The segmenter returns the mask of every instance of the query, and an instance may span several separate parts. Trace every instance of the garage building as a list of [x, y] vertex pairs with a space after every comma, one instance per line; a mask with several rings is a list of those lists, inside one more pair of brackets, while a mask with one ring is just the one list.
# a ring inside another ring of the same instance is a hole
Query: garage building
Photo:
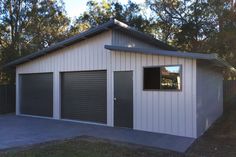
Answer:
[[221, 59], [215, 54], [205, 54], [181, 52], [147, 34], [140, 32], [117, 20], [113, 19], [108, 22], [39, 51], [11, 62], [5, 66], [16, 66], [16, 114], [19, 115], [43, 117], [56, 119], [76, 121], [98, 125], [105, 125], [115, 127], [125, 127], [133, 129], [196, 138], [206, 131], [211, 125], [223, 112], [223, 90], [222, 84], [223, 79], [222, 72], [224, 68], [232, 68], [230, 65]]

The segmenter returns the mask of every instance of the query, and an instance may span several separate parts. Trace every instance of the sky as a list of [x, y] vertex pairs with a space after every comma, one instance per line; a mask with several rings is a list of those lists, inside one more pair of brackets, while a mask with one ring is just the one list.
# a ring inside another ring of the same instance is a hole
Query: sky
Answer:
[[[73, 18], [78, 16], [86, 10], [86, 2], [87, 4], [88, 0], [64, 0], [65, 6], [65, 8], [69, 17]], [[138, 4], [144, 3], [146, 1], [144, 0], [131, 0], [134, 2]], [[116, 0], [119, 2], [123, 4], [125, 4], [129, 1], [127, 0]], [[97, 0], [100, 1], [102, 0]]]

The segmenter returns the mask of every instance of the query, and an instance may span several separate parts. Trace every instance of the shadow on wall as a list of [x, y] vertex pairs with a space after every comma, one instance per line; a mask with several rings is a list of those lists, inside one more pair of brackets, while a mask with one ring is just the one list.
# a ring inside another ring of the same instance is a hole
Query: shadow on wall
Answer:
[[[220, 83], [221, 78], [216, 76], [214, 77], [210, 77], [210, 79], [204, 80], [204, 84], [202, 84], [199, 88], [200, 93], [201, 97], [198, 97], [198, 106], [197, 104], [198, 110], [197, 120], [198, 122], [198, 136], [202, 135], [215, 121], [216, 120], [222, 115], [223, 111], [223, 102], [222, 97], [223, 93], [222, 86], [222, 82]], [[208, 75], [208, 73], [206, 73], [204, 74]], [[215, 75], [214, 73], [213, 76]]]

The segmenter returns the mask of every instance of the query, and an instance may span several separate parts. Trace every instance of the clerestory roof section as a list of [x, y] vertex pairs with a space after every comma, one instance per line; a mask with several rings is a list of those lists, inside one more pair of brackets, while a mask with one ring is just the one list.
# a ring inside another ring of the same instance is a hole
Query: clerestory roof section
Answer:
[[164, 50], [150, 49], [144, 48], [126, 47], [110, 45], [105, 45], [104, 48], [113, 51], [133, 52], [136, 53], [150, 54], [166, 56], [170, 56], [186, 58], [190, 58], [202, 60], [208, 60], [215, 63], [219, 66], [224, 67], [230, 68], [231, 70], [235, 71], [235, 68], [233, 67], [228, 63], [219, 57], [218, 56], [217, 54], [213, 53], [209, 54], [197, 53], [186, 52], [176, 51]]

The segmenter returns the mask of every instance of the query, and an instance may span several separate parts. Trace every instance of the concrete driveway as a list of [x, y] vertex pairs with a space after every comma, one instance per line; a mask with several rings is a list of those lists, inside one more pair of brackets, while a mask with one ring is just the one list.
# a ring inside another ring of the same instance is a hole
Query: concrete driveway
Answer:
[[85, 135], [88, 136], [92, 136], [98, 138], [113, 140], [115, 141], [141, 145], [150, 147], [167, 149], [180, 152], [185, 152], [189, 146], [193, 143], [194, 139], [190, 138], [169, 135], [163, 134], [154, 133], [150, 133], [142, 131], [135, 131], [131, 129], [117, 128], [95, 125], [85, 124], [76, 122], [72, 122], [55, 120], [28, 117], [11, 115], [7, 115], [3, 116], [0, 116], [0, 149], [7, 149], [17, 147], [23, 147], [35, 144], [56, 140], [61, 140], [81, 136]]

